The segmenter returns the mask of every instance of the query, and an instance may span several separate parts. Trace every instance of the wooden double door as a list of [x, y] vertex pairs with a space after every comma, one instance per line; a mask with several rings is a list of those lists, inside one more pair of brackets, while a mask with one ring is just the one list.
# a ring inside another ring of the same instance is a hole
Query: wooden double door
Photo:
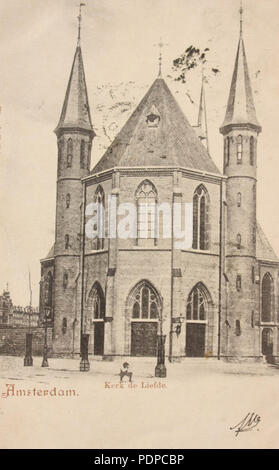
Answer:
[[103, 355], [104, 353], [104, 321], [95, 321], [94, 324], [94, 355]]
[[132, 321], [131, 326], [131, 356], [156, 356], [157, 350], [157, 336], [158, 322], [156, 321], [151, 322], [145, 321], [146, 322], [136, 321]]
[[205, 357], [205, 339], [206, 325], [202, 323], [187, 323], [186, 328], [186, 357]]

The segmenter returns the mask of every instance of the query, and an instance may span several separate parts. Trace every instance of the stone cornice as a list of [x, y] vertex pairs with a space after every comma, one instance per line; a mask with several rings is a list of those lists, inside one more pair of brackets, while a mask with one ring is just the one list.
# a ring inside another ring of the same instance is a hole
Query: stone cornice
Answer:
[[213, 182], [219, 184], [221, 180], [226, 180], [227, 176], [220, 174], [212, 173], [199, 170], [195, 170], [190, 168], [176, 167], [161, 167], [117, 167], [94, 174], [82, 178], [82, 182], [87, 185], [95, 183], [105, 179], [109, 179], [113, 173], [117, 172], [121, 175], [129, 176], [128, 175], [134, 176], [141, 175], [149, 175], [151, 174], [161, 176], [167, 176], [171, 175], [175, 171], [180, 171], [184, 177], [189, 177], [194, 179], [201, 180], [200, 179]]

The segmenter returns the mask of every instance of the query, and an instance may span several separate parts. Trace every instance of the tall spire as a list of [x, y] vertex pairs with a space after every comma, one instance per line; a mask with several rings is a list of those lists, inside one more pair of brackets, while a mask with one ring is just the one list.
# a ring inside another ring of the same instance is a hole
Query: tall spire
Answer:
[[205, 81], [204, 71], [202, 71], [202, 81], [201, 90], [200, 101], [198, 119], [198, 126], [200, 129], [200, 139], [205, 142], [204, 143], [208, 151], [209, 151], [208, 133], [207, 120], [206, 104], [205, 95], [205, 89], [204, 85]]
[[240, 34], [237, 52], [233, 74], [224, 122], [219, 131], [223, 132], [225, 127], [230, 126], [240, 126], [249, 125], [256, 129], [259, 133], [262, 130], [257, 119], [256, 114], [251, 83], [248, 68], [243, 37], [243, 8], [241, 2], [240, 11]]
[[205, 81], [204, 70], [202, 70], [202, 79], [201, 90], [199, 107], [198, 118], [197, 126], [193, 126], [195, 130], [197, 135], [208, 151], [209, 151], [208, 135], [207, 118], [206, 107], [205, 94], [205, 90], [204, 85]]
[[84, 4], [81, 2], [79, 9], [78, 37], [76, 50], [71, 71], [63, 106], [58, 125], [55, 131], [56, 133], [61, 129], [81, 129], [93, 132], [86, 83], [82, 55], [80, 44], [81, 9]]

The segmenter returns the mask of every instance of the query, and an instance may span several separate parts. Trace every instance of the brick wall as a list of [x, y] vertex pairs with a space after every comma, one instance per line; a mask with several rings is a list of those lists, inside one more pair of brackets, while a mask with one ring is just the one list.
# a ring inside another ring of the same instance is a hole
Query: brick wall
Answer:
[[[0, 355], [8, 355], [23, 356], [25, 353], [25, 349], [26, 333], [28, 333], [28, 328], [7, 328], [0, 328]], [[42, 356], [43, 352], [45, 330], [42, 328], [36, 327], [38, 328], [31, 328], [31, 333], [33, 334], [32, 345], [32, 354], [35, 356]], [[48, 343], [49, 353], [51, 356], [52, 350], [52, 329], [48, 328]]]

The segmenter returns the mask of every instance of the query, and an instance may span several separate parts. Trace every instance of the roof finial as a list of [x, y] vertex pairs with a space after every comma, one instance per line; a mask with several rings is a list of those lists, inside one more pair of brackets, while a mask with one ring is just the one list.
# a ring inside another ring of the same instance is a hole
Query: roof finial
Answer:
[[167, 44], [162, 42], [162, 38], [160, 38], [160, 40], [158, 44], [154, 44], [154, 46], [158, 46], [160, 51], [159, 53], [159, 57], [158, 62], [159, 60], [159, 66], [158, 77], [162, 77], [162, 49], [163, 47], [169, 45]]
[[242, 0], [240, 2], [240, 11], [239, 9], [240, 17], [240, 35], [242, 38], [243, 28], [243, 7]]
[[79, 8], [79, 16], [77, 17], [78, 19], [78, 34], [77, 45], [80, 46], [81, 32], [81, 23], [82, 19], [81, 12], [82, 6], [86, 6], [85, 3], [80, 3]]

